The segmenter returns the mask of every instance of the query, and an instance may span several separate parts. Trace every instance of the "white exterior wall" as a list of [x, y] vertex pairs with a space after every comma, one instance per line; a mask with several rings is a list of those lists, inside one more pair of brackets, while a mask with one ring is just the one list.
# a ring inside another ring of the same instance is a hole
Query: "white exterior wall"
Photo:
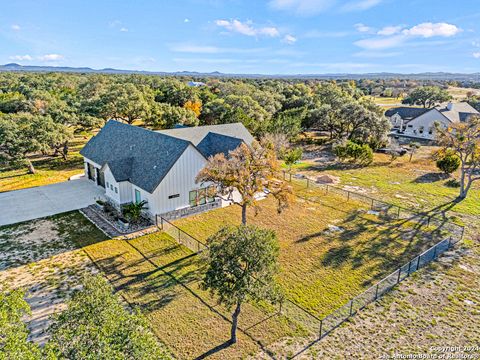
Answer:
[[[147, 200], [148, 204], [148, 210], [152, 215], [160, 214], [179, 209], [189, 207], [189, 191], [208, 186], [210, 184], [200, 184], [195, 183], [195, 179], [200, 170], [205, 166], [206, 160], [191, 144], [177, 161], [152, 194], [145, 191], [132, 184], [131, 196], [134, 201], [135, 197], [135, 189], [139, 190], [141, 195], [141, 200]], [[179, 193], [179, 197], [169, 199], [168, 197]]]
[[104, 170], [105, 182], [105, 193], [108, 198], [112, 199], [115, 203], [119, 204], [123, 204], [122, 203], [120, 195], [120, 188], [119, 184], [114, 178], [112, 173], [108, 166], [109, 165], [106, 165]]
[[[436, 109], [432, 109], [409, 122], [406, 127], [404, 133], [406, 135], [420, 138], [431, 139], [431, 140], [435, 139], [435, 121], [446, 127], [450, 124], [450, 121], [446, 118], [438, 111]], [[419, 132], [423, 126], [423, 133]], [[432, 134], [428, 134], [430, 130], [432, 130]]]
[[124, 181], [119, 183], [119, 189], [121, 205], [122, 204], [133, 202], [132, 191], [132, 185], [129, 181]]

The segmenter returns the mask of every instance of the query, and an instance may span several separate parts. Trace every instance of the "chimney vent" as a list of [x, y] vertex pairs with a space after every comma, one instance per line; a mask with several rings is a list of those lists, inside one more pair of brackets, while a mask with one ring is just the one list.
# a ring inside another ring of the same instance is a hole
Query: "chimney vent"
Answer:
[[453, 108], [453, 104], [454, 103], [450, 102], [447, 104], [447, 108], [450, 112]]

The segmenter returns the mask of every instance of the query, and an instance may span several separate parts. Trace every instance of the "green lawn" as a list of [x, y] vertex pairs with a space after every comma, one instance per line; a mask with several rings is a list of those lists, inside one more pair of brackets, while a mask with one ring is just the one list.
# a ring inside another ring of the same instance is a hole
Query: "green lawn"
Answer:
[[[156, 233], [128, 241], [115, 239], [89, 244], [88, 241], [82, 244], [85, 251], [103, 270], [114, 285], [129, 302], [140, 308], [150, 321], [153, 330], [178, 358], [194, 358], [224, 343], [229, 338], [230, 324], [230, 311], [217, 304], [214, 298], [199, 287], [202, 271], [202, 264], [198, 256], [194, 256], [190, 250], [178, 244], [169, 236], [163, 233]], [[256, 305], [244, 304], [239, 324], [240, 328], [238, 343], [213, 355], [212, 358], [242, 358], [255, 353], [284, 337], [303, 336], [307, 334], [300, 326], [277, 314], [275, 309], [268, 304]]]
[[63, 160], [61, 156], [55, 157], [35, 155], [30, 158], [36, 170], [36, 174], [27, 174], [27, 166], [9, 169], [0, 173], [0, 192], [15, 190], [31, 187], [51, 184], [68, 180], [72, 176], [83, 172], [83, 157], [78, 153], [91, 136], [89, 135], [78, 135], [70, 142], [70, 151], [67, 160]]

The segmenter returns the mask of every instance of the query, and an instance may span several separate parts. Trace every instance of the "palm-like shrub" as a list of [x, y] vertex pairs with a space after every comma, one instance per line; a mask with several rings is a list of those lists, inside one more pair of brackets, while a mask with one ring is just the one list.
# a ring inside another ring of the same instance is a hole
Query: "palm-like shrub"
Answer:
[[134, 203], [134, 202], [124, 205], [123, 209], [123, 213], [126, 218], [131, 222], [134, 223], [138, 223], [141, 218], [142, 214], [142, 211], [146, 209], [147, 208], [146, 203], [147, 205], [147, 201], [144, 200], [138, 203]]

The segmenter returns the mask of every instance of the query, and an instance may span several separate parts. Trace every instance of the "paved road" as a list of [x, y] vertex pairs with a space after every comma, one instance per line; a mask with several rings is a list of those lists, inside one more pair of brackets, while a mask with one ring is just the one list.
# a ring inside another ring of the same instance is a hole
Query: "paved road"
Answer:
[[84, 178], [55, 184], [19, 190], [0, 193], [0, 226], [34, 219], [74, 210], [82, 208], [94, 203], [96, 198], [103, 197], [103, 189], [97, 186], [92, 182]]

